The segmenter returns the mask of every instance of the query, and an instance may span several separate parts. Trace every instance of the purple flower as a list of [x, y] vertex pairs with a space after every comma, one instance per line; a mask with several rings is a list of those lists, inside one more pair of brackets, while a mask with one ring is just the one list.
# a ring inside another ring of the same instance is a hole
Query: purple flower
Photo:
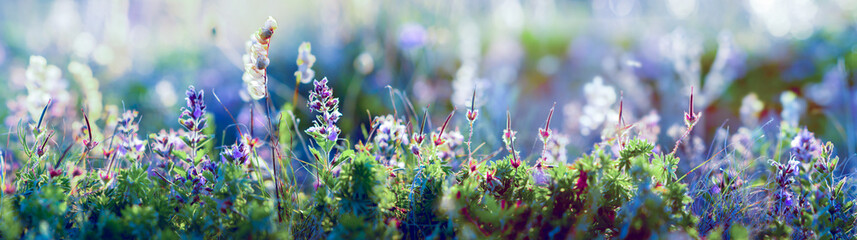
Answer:
[[798, 176], [800, 163], [793, 158], [785, 164], [781, 164], [775, 161], [771, 164], [777, 168], [776, 178], [777, 188], [773, 196], [774, 203], [772, 211], [778, 215], [783, 215], [788, 212], [793, 203], [792, 192], [792, 185], [795, 181], [794, 177]]
[[165, 159], [169, 159], [171, 156], [171, 152], [176, 146], [174, 138], [171, 134], [169, 134], [162, 130], [159, 134], [153, 134], [149, 137], [153, 139], [153, 142], [151, 143], [153, 152]]
[[427, 33], [424, 27], [418, 24], [410, 23], [406, 24], [401, 28], [399, 36], [399, 46], [404, 50], [408, 50], [420, 47], [424, 45], [426, 41], [427, 37]]
[[721, 189], [718, 185], [714, 185], [709, 189], [709, 193], [712, 195], [716, 195], [715, 196], [720, 194], [721, 190]]
[[187, 106], [182, 109], [182, 113], [179, 122], [189, 131], [194, 131], [198, 132], [206, 127], [205, 104], [203, 100], [204, 94], [204, 90], [196, 91], [193, 86], [190, 86], [186, 92], [186, 100]]
[[139, 124], [138, 112], [129, 110], [122, 114], [121, 118], [117, 122], [117, 136], [120, 140], [118, 149], [116, 148], [118, 156], [121, 157], [133, 152], [139, 153], [143, 152], [145, 149], [146, 142], [139, 139], [138, 140], [137, 133], [139, 129], [138, 122]]
[[332, 89], [327, 86], [328, 81], [326, 77], [321, 80], [315, 80], [313, 89], [310, 93], [308, 107], [314, 112], [320, 113], [319, 114], [314, 122], [314, 125], [306, 130], [307, 133], [317, 140], [336, 141], [341, 130], [336, 125], [342, 114], [339, 112], [338, 107], [339, 100], [333, 97]]
[[544, 186], [549, 184], [551, 180], [550, 176], [546, 173], [544, 172], [543, 168], [537, 168], [533, 171], [532, 176], [536, 185], [539, 185]]
[[810, 132], [804, 127], [791, 142], [791, 150], [792, 156], [796, 158], [800, 162], [810, 162], [819, 152], [821, 147], [820, 146], [818, 139], [814, 138], [814, 134]]
[[221, 153], [221, 161], [227, 161], [236, 162], [242, 164], [247, 164], [250, 155], [255, 147], [255, 139], [251, 140], [248, 136], [244, 136], [239, 139], [236, 143], [230, 146], [225, 148]]

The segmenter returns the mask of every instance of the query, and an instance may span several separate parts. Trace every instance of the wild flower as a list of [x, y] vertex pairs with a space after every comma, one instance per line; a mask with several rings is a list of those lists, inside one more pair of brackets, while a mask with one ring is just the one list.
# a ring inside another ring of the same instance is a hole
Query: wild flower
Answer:
[[522, 163], [522, 160], [519, 158], [518, 153], [514, 148], [514, 142], [516, 138], [515, 137], [516, 132], [512, 130], [511, 125], [511, 117], [510, 112], [507, 111], [507, 122], [506, 127], [503, 132], [503, 141], [505, 145], [508, 152], [510, 153], [511, 157], [509, 161], [512, 167], [517, 169]]
[[72, 171], [72, 178], [75, 178], [80, 176], [84, 174], [83, 170], [81, 168], [75, 167]]
[[466, 115], [467, 119], [470, 122], [471, 126], [476, 119], [477, 119], [478, 115], [478, 110], [476, 109], [471, 109], [469, 110], [468, 110]]
[[149, 139], [152, 139], [151, 147], [153, 152], [162, 158], [166, 159], [170, 159], [172, 155], [172, 150], [176, 147], [178, 139], [174, 134], [170, 134], [163, 130], [162, 130], [157, 134], [151, 134]]
[[306, 130], [307, 134], [308, 134], [317, 140], [336, 141], [341, 130], [335, 125], [341, 116], [338, 107], [339, 99], [333, 97], [333, 90], [327, 86], [328, 81], [326, 77], [321, 80], [315, 80], [313, 89], [310, 93], [308, 107], [314, 112], [319, 113], [314, 121], [314, 125]]
[[804, 128], [800, 130], [790, 143], [792, 156], [796, 158], [799, 162], [808, 163], [812, 161], [819, 154], [821, 149], [820, 142], [814, 137], [814, 133], [811, 132]]
[[752, 127], [757, 125], [759, 120], [759, 116], [761, 112], [764, 108], [764, 103], [759, 100], [758, 96], [754, 93], [750, 93], [742, 99], [742, 103], [739, 111], [741, 120], [744, 125]]
[[383, 156], [389, 157], [398, 145], [407, 146], [409, 143], [409, 138], [407, 134], [407, 130], [401, 119], [395, 119], [392, 115], [376, 116], [373, 122], [374, 123], [375, 133], [373, 141], [378, 149], [379, 153]]
[[696, 124], [700, 117], [702, 113], [703, 112], [698, 112], [698, 113], [694, 111], [694, 103], [693, 96], [694, 98], [693, 91], [693, 87], [691, 87], [691, 92], [689, 105], [689, 111], [684, 113], [684, 119], [685, 123], [689, 130], [688, 131]]
[[63, 174], [63, 170], [59, 168], [50, 167], [48, 173], [49, 171], [49, 174], [50, 178], [54, 178], [59, 176]]
[[138, 116], [138, 112], [130, 110], [125, 112], [119, 120], [117, 126], [118, 136], [120, 140], [120, 145], [117, 149], [118, 158], [133, 153], [142, 153], [145, 151], [146, 141], [141, 140], [137, 137], [139, 128]]
[[93, 133], [94, 129], [91, 127], [91, 123], [86, 112], [81, 108], [81, 112], [84, 118], [84, 125], [82, 125], [80, 134], [81, 134], [82, 141], [86, 152], [87, 152], [95, 148], [98, 144], [100, 143], [93, 138]]
[[10, 183], [4, 183], [4, 191], [3, 189], [4, 195], [11, 195], [16, 193], [17, 191], [16, 187], [14, 184]]
[[548, 141], [546, 145], [546, 150], [544, 155], [542, 156], [546, 164], [567, 163], [567, 146], [570, 141], [568, 136], [564, 134], [560, 133], [554, 133]]
[[464, 137], [457, 128], [454, 130], [445, 132], [442, 136], [442, 144], [437, 146], [438, 147], [437, 156], [442, 159], [449, 159], [457, 155], [459, 148], [464, 142]]
[[797, 127], [800, 117], [804, 113], [806, 106], [806, 101], [798, 97], [797, 94], [791, 91], [785, 91], [780, 96], [780, 100], [783, 107], [781, 114], [782, 119], [787, 125]]
[[506, 127], [503, 131], [502, 140], [507, 150], [511, 152], [513, 149], [512, 145], [514, 142], [516, 138], [516, 136], [515, 136], [517, 132], [511, 129], [511, 118], [510, 113], [507, 112], [507, 123]]
[[443, 125], [441, 126], [437, 132], [431, 135], [432, 141], [435, 147], [437, 147], [445, 143], [447, 139], [443, 138], [443, 134], [449, 122], [453, 115], [454, 115], [455, 111], [452, 111], [448, 116], [445, 121]]
[[535, 184], [538, 185], [543, 186], [548, 185], [551, 181], [551, 176], [544, 171], [552, 166], [545, 165], [545, 161], [541, 160], [536, 163], [536, 164], [533, 168], [532, 172], [531, 174]]
[[193, 86], [190, 86], [186, 92], [186, 107], [182, 107], [182, 112], [179, 119], [179, 123], [189, 132], [186, 135], [188, 143], [192, 149], [191, 155], [195, 157], [195, 152], [201, 143], [208, 139], [208, 136], [207, 136], [201, 132], [207, 127], [207, 118], [205, 114], [206, 108], [204, 101], [204, 91], [202, 90], [196, 91]]
[[[691, 91], [690, 95], [688, 111], [684, 113], [685, 130], [683, 134], [677, 140], [671, 154], [675, 154], [679, 147], [682, 140], [688, 136], [692, 132], [694, 127], [701, 117], [703, 112], [694, 112], [694, 100], [693, 87], [689, 90]], [[702, 141], [698, 140], [698, 136], [694, 136], [691, 143], [695, 146], [697, 141]]]
[[654, 110], [640, 119], [638, 124], [635, 126], [637, 130], [637, 137], [644, 139], [652, 143], [658, 143], [658, 137], [661, 131], [660, 124], [660, 115]]
[[45, 115], [52, 117], [63, 117], [69, 109], [72, 109], [74, 104], [71, 94], [67, 90], [68, 86], [68, 82], [62, 78], [62, 70], [58, 67], [54, 65], [48, 65], [46, 59], [41, 56], [31, 56], [25, 74], [27, 80], [25, 84], [27, 91], [27, 95], [18, 97], [14, 100], [6, 103], [10, 113], [5, 122], [7, 126], [13, 126], [17, 124], [19, 120], [32, 121], [39, 119], [43, 109], [50, 101], [53, 105]]
[[102, 171], [98, 173], [98, 175], [101, 181], [106, 185], [111, 182], [112, 179], [114, 174], [106, 171]]
[[247, 90], [250, 96], [254, 100], [258, 100], [267, 96], [267, 76], [266, 69], [270, 62], [268, 54], [270, 39], [274, 32], [278, 26], [276, 20], [269, 16], [263, 27], [259, 29], [256, 33], [252, 34], [246, 44], [246, 53], [243, 57], [244, 67], [244, 73], [242, 79], [246, 85]]
[[602, 126], [602, 124], [613, 119], [618, 119], [618, 114], [611, 106], [617, 101], [617, 96], [613, 87], [605, 85], [603, 82], [604, 81], [600, 76], [594, 78], [593, 81], [584, 85], [584, 93], [586, 100], [586, 104], [582, 109], [582, 113], [579, 118], [581, 134], [588, 135], [593, 131]]
[[191, 194], [195, 195], [200, 194], [205, 194], [210, 193], [213, 189], [205, 186], [208, 181], [201, 171], [195, 168], [191, 168], [186, 172], [185, 181], [190, 181], [192, 184]]
[[496, 177], [496, 169], [488, 171], [487, 171], [485, 175], [484, 181], [486, 185], [489, 190], [493, 190], [497, 188], [498, 187], [502, 187], [503, 185], [499, 178]]
[[540, 139], [541, 139], [543, 143], [547, 146], [547, 143], [551, 136], [552, 132], [550, 128], [550, 123], [554, 110], [555, 106], [555, 102], [554, 105], [551, 109], [547, 119], [546, 122], [545, 128], [539, 128], [538, 130]]
[[408, 23], [401, 27], [399, 37], [398, 39], [399, 45], [403, 50], [409, 50], [421, 47], [426, 43], [427, 39], [427, 33], [424, 27], [418, 24], [414, 23]]
[[795, 181], [795, 177], [798, 176], [800, 168], [800, 162], [793, 158], [787, 161], [787, 163], [783, 164], [776, 162], [771, 163], [777, 170], [775, 178], [776, 182], [776, 189], [773, 195], [772, 213], [781, 216], [796, 210], [794, 207], [795, 201], [792, 190], [792, 185]]
[[315, 72], [311, 69], [316, 61], [316, 57], [311, 53], [311, 44], [308, 42], [303, 42], [298, 49], [298, 53], [297, 62], [298, 70], [294, 74], [298, 80], [302, 83], [308, 83], [315, 78]]
[[239, 163], [244, 164], [248, 163], [253, 151], [258, 143], [258, 139], [252, 138], [252, 139], [247, 135], [240, 137], [236, 143], [228, 147], [225, 147], [220, 153], [222, 161], [226, 162], [226, 161]]

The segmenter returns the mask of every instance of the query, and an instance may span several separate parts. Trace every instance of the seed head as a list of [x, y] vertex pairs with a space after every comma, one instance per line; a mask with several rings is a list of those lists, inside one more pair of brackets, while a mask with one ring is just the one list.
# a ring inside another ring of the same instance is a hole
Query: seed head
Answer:
[[688, 128], [693, 125], [695, 125], [701, 116], [702, 112], [696, 113], [695, 111], [694, 113], [693, 92], [693, 87], [691, 87], [691, 92], [689, 106], [689, 111], [685, 113], [684, 118], [685, 122], [688, 127]]

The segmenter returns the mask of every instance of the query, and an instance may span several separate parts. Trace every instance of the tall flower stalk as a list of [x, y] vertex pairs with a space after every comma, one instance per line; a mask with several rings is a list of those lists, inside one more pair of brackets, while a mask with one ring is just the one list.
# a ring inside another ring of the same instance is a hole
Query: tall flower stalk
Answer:
[[472, 166], [473, 165], [472, 160], [473, 162], [472, 155], [472, 143], [474, 127], [474, 124], [478, 117], [478, 110], [475, 106], [476, 90], [474, 89], [472, 98], [471, 99], [471, 108], [467, 112], [466, 117], [468, 121], [469, 127], [468, 137], [468, 141], [466, 142], [468, 150], [468, 164]]
[[[253, 100], [266, 99], [266, 103], [267, 128], [271, 133], [269, 136], [273, 167], [273, 177], [274, 182], [278, 217], [279, 221], [282, 221], [282, 207], [279, 200], [281, 193], [281, 187], [278, 178], [278, 143], [276, 133], [271, 115], [271, 109], [272, 101], [267, 86], [267, 68], [271, 62], [268, 57], [270, 42], [271, 38], [278, 27], [278, 23], [274, 18], [269, 16], [264, 24], [258, 31], [251, 35], [246, 46], [247, 53], [243, 58], [245, 65], [245, 72], [242, 78], [246, 85], [248, 93]], [[249, 138], [252, 138], [252, 119], [251, 122], [251, 132]]]
[[244, 67], [245, 72], [242, 79], [250, 96], [253, 100], [258, 100], [268, 96], [267, 85], [267, 74], [266, 70], [271, 61], [268, 57], [268, 52], [270, 43], [270, 39], [278, 26], [277, 22], [272, 17], [268, 17], [263, 27], [253, 34], [250, 37], [246, 44], [246, 53], [243, 57]]
[[693, 128], [702, 116], [702, 112], [694, 112], [693, 86], [690, 91], [691, 91], [689, 103], [689, 111], [684, 113], [684, 119], [686, 126], [686, 130], [681, 137], [677, 140], [673, 149], [670, 155], [675, 155], [681, 142], [685, 138], [692, 132]]

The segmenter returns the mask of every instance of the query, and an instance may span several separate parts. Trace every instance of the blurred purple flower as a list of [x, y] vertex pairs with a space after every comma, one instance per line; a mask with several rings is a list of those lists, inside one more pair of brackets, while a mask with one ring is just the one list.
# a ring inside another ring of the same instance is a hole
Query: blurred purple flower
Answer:
[[814, 138], [814, 133], [812, 133], [805, 128], [798, 132], [798, 133], [791, 142], [791, 150], [792, 156], [796, 158], [799, 162], [803, 162], [807, 163], [811, 161], [820, 151], [821, 147], [818, 139]]
[[418, 24], [413, 23], [409, 23], [401, 26], [398, 42], [399, 40], [399, 46], [404, 50], [409, 50], [421, 47], [426, 43], [427, 39], [427, 33], [426, 29], [422, 26]]

